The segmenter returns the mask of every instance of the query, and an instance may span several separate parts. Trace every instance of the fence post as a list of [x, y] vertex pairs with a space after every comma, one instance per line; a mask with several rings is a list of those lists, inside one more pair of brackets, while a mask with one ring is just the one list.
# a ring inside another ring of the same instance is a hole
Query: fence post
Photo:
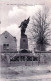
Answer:
[[32, 67], [33, 65], [33, 55], [32, 57]]
[[25, 67], [27, 64], [27, 56], [25, 56]]

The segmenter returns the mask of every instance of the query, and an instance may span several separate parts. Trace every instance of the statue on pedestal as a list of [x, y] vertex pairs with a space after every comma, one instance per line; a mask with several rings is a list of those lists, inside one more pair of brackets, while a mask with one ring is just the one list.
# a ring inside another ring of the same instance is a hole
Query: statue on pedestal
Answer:
[[20, 45], [20, 49], [25, 50], [29, 49], [28, 48], [28, 39], [26, 34], [25, 33], [27, 27], [30, 19], [30, 16], [26, 21], [26, 19], [21, 23], [22, 24], [18, 27], [21, 28], [21, 32]]

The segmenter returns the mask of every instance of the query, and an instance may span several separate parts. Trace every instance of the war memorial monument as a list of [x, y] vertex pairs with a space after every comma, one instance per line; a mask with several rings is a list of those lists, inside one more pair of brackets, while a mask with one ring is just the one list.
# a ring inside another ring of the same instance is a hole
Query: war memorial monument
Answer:
[[26, 50], [24, 51], [28, 50], [28, 39], [26, 34], [25, 33], [27, 27], [30, 19], [29, 17], [26, 21], [26, 19], [21, 23], [22, 24], [18, 27], [21, 28], [21, 34], [20, 45], [20, 49], [22, 50]]

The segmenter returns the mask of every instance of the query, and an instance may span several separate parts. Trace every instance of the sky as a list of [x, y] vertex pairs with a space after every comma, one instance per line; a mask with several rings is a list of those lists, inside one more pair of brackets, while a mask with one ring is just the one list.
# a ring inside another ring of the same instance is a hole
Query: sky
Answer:
[[[20, 34], [20, 28], [19, 27], [22, 21], [23, 21], [29, 17], [30, 17], [30, 20], [32, 16], [35, 15], [36, 12], [38, 12], [38, 10], [43, 8], [43, 5], [39, 5], [29, 6], [24, 6], [20, 5], [22, 6], [18, 5], [12, 5], [8, 4], [10, 5], [2, 4], [0, 6], [0, 22], [1, 20], [0, 29], [0, 34], [1, 34], [5, 31], [7, 31], [11, 34], [17, 38], [18, 46], [19, 49]], [[49, 6], [49, 8], [50, 8], [50, 7]], [[51, 11], [50, 12], [51, 14]]]
[[[10, 31], [8, 32], [13, 31], [11, 32], [12, 34], [14, 30], [15, 31], [14, 34], [15, 36], [16, 34], [20, 29], [19, 28], [19, 26], [23, 20], [28, 18], [30, 15], [30, 17], [36, 13], [34, 12], [37, 12], [40, 8], [41, 10], [41, 5], [29, 6], [22, 6], [12, 5], [14, 6], [8, 5], [2, 5], [1, 8], [1, 19], [0, 17], [1, 21], [1, 28], [0, 33], [1, 33], [6, 30]], [[17, 31], [16, 32], [16, 30], [17, 30]]]

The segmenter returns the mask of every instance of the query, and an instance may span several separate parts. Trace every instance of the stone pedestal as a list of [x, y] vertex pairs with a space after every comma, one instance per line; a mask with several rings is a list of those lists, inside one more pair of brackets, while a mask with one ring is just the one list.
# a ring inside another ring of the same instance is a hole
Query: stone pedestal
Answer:
[[26, 37], [21, 37], [20, 42], [20, 49], [28, 49], [28, 38]]

